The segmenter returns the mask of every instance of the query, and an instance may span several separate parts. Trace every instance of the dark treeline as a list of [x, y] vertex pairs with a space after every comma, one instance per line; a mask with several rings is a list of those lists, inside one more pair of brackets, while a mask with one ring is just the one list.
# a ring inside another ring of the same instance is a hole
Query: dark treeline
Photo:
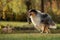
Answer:
[[[8, 21], [27, 21], [27, 11], [30, 9], [36, 9], [41, 10], [44, 5], [44, 9], [43, 7], [45, 13], [49, 13], [52, 17], [54, 21], [59, 22], [60, 22], [60, 0], [42, 0], [44, 1], [40, 0], [0, 0], [0, 20], [3, 21], [1, 20]], [[43, 2], [43, 5], [41, 5], [41, 2]]]

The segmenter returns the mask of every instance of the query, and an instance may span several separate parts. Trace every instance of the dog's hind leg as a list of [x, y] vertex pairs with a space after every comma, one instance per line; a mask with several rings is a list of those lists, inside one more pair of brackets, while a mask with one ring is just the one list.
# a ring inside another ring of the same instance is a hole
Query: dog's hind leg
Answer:
[[50, 33], [50, 31], [47, 24], [46, 26], [45, 24], [44, 31], [46, 33]]

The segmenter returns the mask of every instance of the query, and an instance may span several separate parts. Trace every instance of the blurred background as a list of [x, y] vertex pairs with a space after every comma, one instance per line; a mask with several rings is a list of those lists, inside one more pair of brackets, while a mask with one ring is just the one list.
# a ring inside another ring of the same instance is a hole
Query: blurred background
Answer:
[[60, 0], [0, 0], [0, 33], [19, 33], [23, 32], [24, 34], [24, 32], [28, 33], [33, 32], [31, 33], [35, 32], [39, 32], [34, 28], [33, 24], [28, 24], [28, 13], [27, 13], [29, 9], [33, 9], [40, 10], [42, 12], [50, 14], [52, 18], [55, 22], [57, 25], [57, 29], [52, 31], [52, 33], [60, 33], [60, 23], [59, 25], [60, 21]]
[[[60, 40], [60, 0], [0, 0], [0, 40]], [[51, 33], [47, 34], [43, 33], [44, 34], [40, 34], [40, 32], [35, 29], [32, 23], [31, 24], [27, 23], [29, 22], [28, 19], [28, 13], [27, 13], [29, 9], [33, 9], [40, 10], [42, 12], [50, 14], [52, 18], [55, 22], [57, 27], [56, 29], [50, 29]]]
[[52, 16], [52, 18], [55, 22], [60, 23], [60, 0], [0, 0], [0, 21], [21, 21], [26, 22], [27, 20], [27, 11], [30, 9], [37, 9], [43, 12], [48, 13]]

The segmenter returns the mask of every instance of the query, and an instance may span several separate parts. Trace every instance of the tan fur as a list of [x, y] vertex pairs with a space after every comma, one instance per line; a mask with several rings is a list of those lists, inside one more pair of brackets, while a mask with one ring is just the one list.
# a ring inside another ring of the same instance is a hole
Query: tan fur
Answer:
[[46, 25], [44, 27], [44, 31], [45, 33], [49, 33], [50, 31], [48, 27], [50, 26]]
[[34, 17], [37, 16], [33, 13], [35, 12], [31, 12], [32, 16]]
[[[43, 23], [41, 23], [40, 26], [37, 26], [36, 24], [35, 28], [40, 32], [41, 30], [41, 33], [49, 33], [50, 31], [48, 28], [49, 26]], [[31, 12], [32, 15], [31, 15], [33, 18], [37, 15], [33, 13], [35, 12]]]
[[50, 30], [48, 29], [48, 25], [42, 24], [39, 25], [41, 26], [34, 27], [40, 32], [41, 30], [41, 33], [50, 33]]

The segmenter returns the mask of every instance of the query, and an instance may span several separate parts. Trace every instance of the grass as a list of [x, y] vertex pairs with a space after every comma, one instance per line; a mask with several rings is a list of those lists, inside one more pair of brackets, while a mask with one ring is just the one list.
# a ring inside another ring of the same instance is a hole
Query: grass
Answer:
[[[28, 22], [18, 22], [6, 21], [0, 21], [0, 25], [6, 26], [8, 24], [14, 26], [18, 26], [23, 27], [21, 26], [28, 25], [29, 26]], [[58, 27], [60, 27], [60, 24], [57, 24]], [[32, 24], [31, 23], [31, 25], [32, 25]]]
[[46, 34], [34, 33], [28, 33], [30, 34], [26, 33], [28, 34], [24, 33], [19, 33], [21, 34], [0, 34], [0, 40], [60, 40], [60, 34]]
[[[35, 33], [15, 33], [13, 34], [0, 34], [0, 40], [60, 40], [60, 34], [58, 33], [54, 34], [56, 33], [51, 34], [53, 33], [49, 34], [45, 34]], [[22, 27], [24, 25], [28, 25], [29, 26], [27, 22], [11, 22], [1, 21], [0, 24], [1, 25], [7, 26], [5, 25], [9, 24], [13, 26], [17, 26]], [[57, 25], [60, 29], [60, 24], [58, 24]], [[56, 31], [54, 32], [56, 32], [59, 30]], [[59, 31], [59, 32], [60, 32], [60, 31]]]
[[[8, 24], [14, 27], [23, 27], [23, 26], [27, 27], [31, 27], [32, 24], [28, 24], [28, 22], [16, 22], [12, 21], [14, 22], [10, 21], [0, 21], [0, 25], [6, 26]], [[60, 28], [60, 24], [57, 24], [57, 27]]]
[[[12, 26], [13, 27], [18, 27], [27, 28], [25, 27], [32, 28], [33, 27], [31, 23], [29, 26], [28, 22], [17, 22], [5, 21], [0, 21], [0, 25], [6, 26], [8, 24]], [[52, 33], [60, 33], [60, 24], [57, 24], [57, 29], [55, 30], [51, 30]], [[14, 33], [18, 32], [19, 33], [23, 32], [24, 34], [24, 32], [28, 33], [32, 32], [36, 32], [38, 31], [30, 30], [25, 30], [27, 31], [23, 30], [18, 30], [20, 31], [17, 31]], [[1, 28], [0, 27], [0, 29], [1, 29]]]
[[27, 22], [17, 22], [7, 21], [9, 22], [5, 21], [0, 21], [0, 25], [6, 26], [8, 24], [14, 26], [20, 26], [21, 27], [25, 25], [29, 25], [28, 24]]

